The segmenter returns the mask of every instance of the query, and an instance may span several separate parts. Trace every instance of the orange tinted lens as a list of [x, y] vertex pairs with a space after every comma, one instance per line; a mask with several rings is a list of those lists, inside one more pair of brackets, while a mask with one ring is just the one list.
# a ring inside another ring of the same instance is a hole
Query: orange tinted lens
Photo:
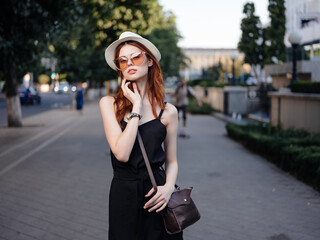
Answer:
[[143, 53], [139, 53], [135, 54], [131, 56], [131, 60], [133, 64], [138, 66], [142, 64], [144, 60], [144, 58]]
[[117, 67], [122, 70], [126, 69], [128, 65], [128, 59], [124, 57], [120, 57], [117, 61], [118, 65]]

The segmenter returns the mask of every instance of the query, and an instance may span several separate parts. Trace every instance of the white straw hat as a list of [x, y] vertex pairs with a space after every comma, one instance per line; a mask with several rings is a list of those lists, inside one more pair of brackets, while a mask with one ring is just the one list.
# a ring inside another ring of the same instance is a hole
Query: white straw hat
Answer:
[[123, 32], [120, 36], [118, 40], [114, 41], [112, 44], [111, 43], [105, 51], [105, 58], [107, 63], [112, 69], [116, 70], [116, 67], [114, 62], [115, 52], [116, 49], [118, 45], [124, 42], [129, 41], [134, 41], [138, 42], [142, 44], [147, 48], [148, 48], [158, 61], [160, 61], [161, 57], [161, 55], [159, 51], [155, 45], [148, 40], [135, 33], [126, 31], [128, 32]]

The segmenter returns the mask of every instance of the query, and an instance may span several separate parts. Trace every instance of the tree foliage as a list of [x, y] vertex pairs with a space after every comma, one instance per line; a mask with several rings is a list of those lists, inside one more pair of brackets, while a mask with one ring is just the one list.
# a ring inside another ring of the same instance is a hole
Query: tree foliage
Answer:
[[286, 55], [286, 48], [284, 43], [284, 39], [286, 30], [285, 26], [286, 22], [285, 7], [285, 0], [269, 0], [268, 11], [269, 9], [270, 25], [265, 30], [265, 63], [278, 63], [278, 61], [285, 61]]
[[40, 54], [47, 44], [48, 40], [54, 38], [55, 34], [60, 32], [64, 29], [66, 29], [76, 21], [76, 13], [79, 9], [76, 1], [62, 0], [28, 0], [24, 1], [12, 0], [3, 0], [0, 10], [0, 72], [2, 72], [5, 80], [6, 89], [8, 120], [8, 126], [14, 126], [18, 127], [22, 126], [20, 105], [19, 98], [17, 94], [17, 79], [21, 78], [26, 71], [34, 68], [38, 65], [40, 58]]
[[248, 3], [244, 5], [243, 14], [244, 12], [245, 16], [241, 22], [241, 29], [242, 33], [241, 38], [238, 44], [238, 49], [245, 54], [244, 62], [253, 65], [263, 65], [263, 33], [259, 17], [255, 15], [255, 8], [254, 3]]
[[255, 78], [259, 80], [261, 76], [261, 70], [264, 66], [264, 36], [265, 32], [261, 25], [260, 18], [255, 15], [255, 8], [254, 3], [246, 3], [243, 8], [243, 12], [245, 15], [241, 22], [241, 27], [242, 33], [241, 38], [238, 44], [238, 49], [245, 54], [244, 62], [250, 64], [253, 72], [255, 76]]
[[246, 3], [244, 6], [243, 12], [245, 16], [242, 20], [241, 25], [242, 35], [238, 45], [238, 49], [245, 54], [244, 62], [250, 64], [257, 78], [259, 78], [257, 70], [258, 68], [263, 69], [265, 64], [276, 63], [284, 61], [286, 56], [285, 52], [286, 50], [284, 42], [286, 17], [285, 14], [285, 0], [269, 0], [268, 11], [269, 9], [270, 25], [265, 28], [262, 27], [258, 16], [254, 14], [255, 10], [254, 3]]
[[67, 73], [68, 81], [80, 81], [89, 80], [94, 85], [94, 83], [116, 78], [116, 73], [107, 66], [104, 59], [104, 49], [112, 42], [118, 39], [120, 35], [123, 31], [131, 31], [149, 38], [159, 49], [162, 55], [161, 65], [163, 68], [164, 75], [176, 75], [180, 64], [183, 64], [183, 55], [181, 50], [177, 47], [177, 43], [180, 36], [177, 33], [175, 21], [173, 14], [165, 14], [162, 9], [157, 0], [121, 1], [105, 1], [89, 0], [80, 2], [83, 11], [80, 17], [82, 23], [77, 26], [67, 35], [62, 36], [54, 42], [55, 51], [54, 54], [58, 59], [58, 69], [62, 72]]
[[185, 66], [185, 61], [186, 57], [183, 52], [181, 48], [178, 47], [177, 43], [181, 37], [178, 32], [176, 28], [175, 17], [172, 13], [168, 13], [167, 16], [163, 16], [154, 29], [147, 35], [145, 37], [155, 44], [161, 53], [161, 59], [160, 63], [164, 77], [173, 76], [179, 76], [179, 69]]
[[223, 78], [224, 71], [222, 63], [220, 59], [219, 60], [218, 64], [216, 64], [208, 68], [208, 73], [210, 78], [211, 78], [215, 81], [219, 81], [223, 82], [224, 79]]
[[165, 13], [157, 0], [46, 0], [28, 0], [24, 1], [12, 0], [4, 0], [0, 9], [0, 73], [4, 76], [6, 83], [6, 96], [17, 98], [17, 79], [21, 79], [24, 74], [40, 67], [40, 61], [42, 57], [57, 60], [56, 71], [67, 76], [67, 80], [72, 82], [89, 80], [92, 84], [116, 78], [115, 72], [108, 67], [104, 59], [104, 50], [112, 42], [118, 39], [122, 31], [131, 31], [150, 38], [159, 48], [162, 53], [163, 59], [162, 64], [165, 75], [177, 75], [179, 64], [183, 64], [183, 55], [177, 44], [179, 37], [177, 32], [173, 15]]
[[35, 65], [40, 53], [46, 45], [48, 39], [61, 29], [73, 23], [73, 12], [77, 11], [76, 3], [68, 0], [50, 0], [46, 1], [36, 0], [23, 1], [13, 0], [5, 0], [2, 4], [0, 12], [0, 71], [4, 73], [7, 86], [7, 96], [12, 96], [16, 95], [16, 86], [14, 78], [20, 77], [25, 73], [27, 69]]

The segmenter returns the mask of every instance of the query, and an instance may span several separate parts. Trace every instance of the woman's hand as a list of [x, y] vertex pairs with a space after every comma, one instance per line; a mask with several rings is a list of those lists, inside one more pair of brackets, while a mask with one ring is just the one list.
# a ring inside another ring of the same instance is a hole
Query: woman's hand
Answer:
[[202, 101], [198, 98], [196, 98], [197, 104], [200, 108], [203, 104]]
[[[163, 210], [167, 204], [174, 190], [174, 187], [170, 187], [165, 185], [163, 186], [158, 186], [157, 189], [157, 193], [144, 205], [144, 209], [148, 209], [149, 212], [156, 210], [156, 212], [159, 212]], [[154, 193], [154, 189], [152, 188], [145, 197], [149, 197]]]
[[[141, 102], [141, 97], [138, 90], [137, 85], [135, 82], [126, 81], [126, 79], [123, 79], [121, 85], [121, 87], [123, 91], [124, 95], [133, 105], [140, 104]], [[133, 92], [129, 87], [129, 86], [132, 82]]]

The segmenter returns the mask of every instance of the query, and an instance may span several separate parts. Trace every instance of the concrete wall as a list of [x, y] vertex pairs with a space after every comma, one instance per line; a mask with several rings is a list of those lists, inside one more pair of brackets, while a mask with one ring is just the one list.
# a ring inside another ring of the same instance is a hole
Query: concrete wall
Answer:
[[[287, 62], [289, 63], [277, 64], [269, 64], [264, 67], [266, 76], [271, 76], [273, 80], [271, 85], [277, 89], [278, 89], [282, 87], [287, 87], [290, 82], [292, 71], [292, 62]], [[320, 61], [298, 61], [297, 64], [297, 68], [298, 80], [303, 80], [320, 81]]]
[[[249, 96], [248, 91], [257, 91], [256, 87], [252, 88], [243, 87], [235, 86], [229, 86], [222, 88], [211, 87], [205, 88], [198, 86], [194, 88], [196, 92], [197, 96], [198, 96], [205, 102], [210, 104], [214, 109], [222, 112], [226, 114], [231, 114], [234, 112], [243, 114], [247, 114], [255, 111], [258, 107], [259, 103], [259, 99], [255, 98], [250, 100]], [[207, 96], [205, 96], [205, 92], [207, 92]]]
[[270, 120], [272, 125], [277, 126], [281, 125], [285, 129], [291, 127], [299, 129], [305, 129], [313, 133], [320, 133], [320, 94], [313, 94], [291, 93], [268, 93], [271, 98], [271, 103]]

